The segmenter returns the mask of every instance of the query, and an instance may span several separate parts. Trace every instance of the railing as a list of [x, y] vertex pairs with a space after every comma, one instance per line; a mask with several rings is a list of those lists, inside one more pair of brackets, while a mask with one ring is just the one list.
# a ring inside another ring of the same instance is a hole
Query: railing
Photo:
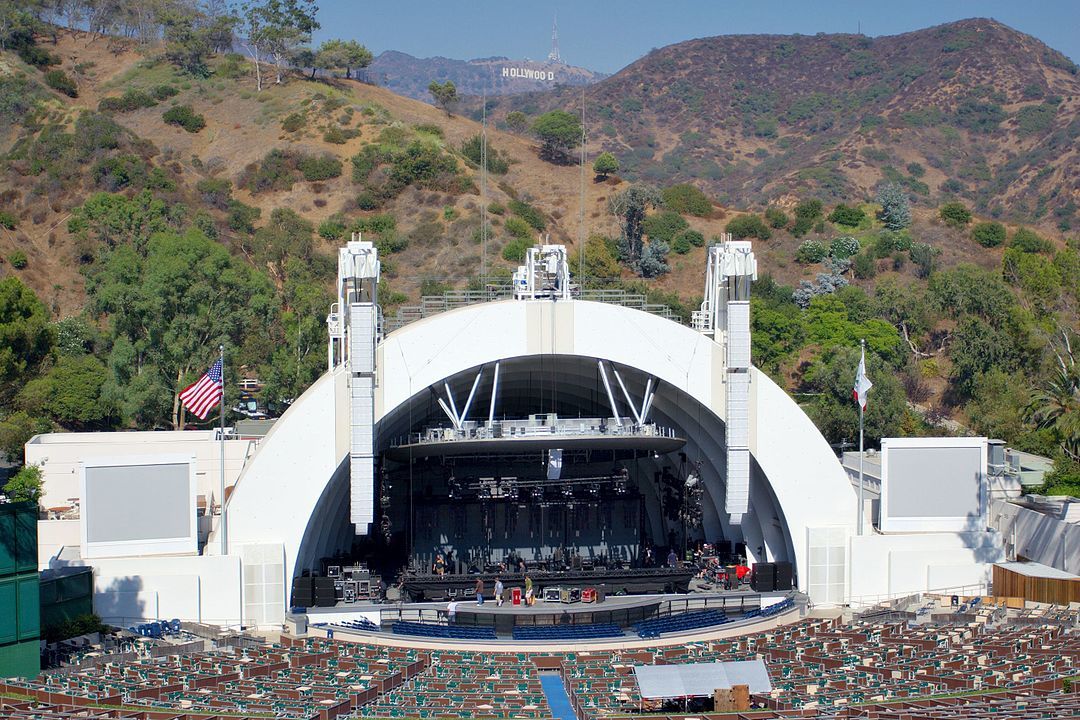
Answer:
[[[510, 300], [514, 297], [512, 283], [506, 281], [489, 283], [484, 289], [447, 291], [441, 295], [426, 295], [421, 298], [420, 305], [399, 306], [394, 317], [386, 319], [381, 323], [384, 333], [388, 334], [412, 322], [455, 309], [490, 302]], [[646, 295], [615, 289], [585, 289], [572, 292], [575, 299], [617, 305], [650, 313], [681, 324], [681, 320], [667, 305], [648, 302]]]
[[496, 421], [490, 424], [471, 421], [464, 422], [460, 430], [450, 427], [436, 427], [403, 436], [391, 443], [392, 448], [407, 445], [493, 439], [507, 439], [554, 436], [563, 437], [575, 437], [603, 435], [621, 437], [657, 437], [674, 439], [677, 435], [673, 428], [659, 426], [653, 423], [641, 424], [632, 423], [616, 424], [614, 419], [587, 418], [573, 419], [528, 418], [530, 419]]

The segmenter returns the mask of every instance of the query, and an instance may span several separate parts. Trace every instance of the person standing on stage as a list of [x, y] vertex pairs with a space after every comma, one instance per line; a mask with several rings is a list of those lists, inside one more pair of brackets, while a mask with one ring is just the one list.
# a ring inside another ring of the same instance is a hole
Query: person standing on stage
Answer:
[[441, 576], [445, 574], [446, 565], [445, 560], [442, 553], [438, 553], [435, 561], [434, 566], [435, 574]]
[[533, 595], [534, 591], [533, 586], [533, 582], [530, 576], [526, 575], [525, 580], [525, 601], [527, 606], [533, 605]]
[[673, 568], [678, 567], [678, 558], [673, 547], [669, 552], [667, 559], [667, 563], [668, 567]]
[[478, 607], [479, 606], [483, 605], [484, 601], [483, 593], [484, 591], [484, 583], [482, 578], [478, 578], [476, 582], [475, 588], [477, 603]]
[[501, 577], [497, 577], [494, 586], [494, 591], [496, 606], [501, 607], [503, 599], [504, 586]]

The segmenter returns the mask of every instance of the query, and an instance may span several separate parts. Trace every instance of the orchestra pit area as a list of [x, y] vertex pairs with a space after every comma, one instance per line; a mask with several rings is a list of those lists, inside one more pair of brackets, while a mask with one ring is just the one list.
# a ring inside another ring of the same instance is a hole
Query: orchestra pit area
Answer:
[[[575, 651], [520, 650], [432, 642], [423, 647], [394, 647], [367, 641], [282, 636], [280, 642], [190, 654], [143, 657], [44, 674], [31, 682], [10, 681], [0, 686], [0, 714], [6, 718], [127, 718], [145, 720], [206, 720], [229, 717], [315, 718], [555, 718], [540, 681], [545, 674], [559, 676], [578, 720], [643, 715], [691, 718], [861, 718], [887, 720], [1080, 717], [1080, 697], [1071, 681], [1080, 673], [1080, 638], [1076, 633], [1078, 613], [1059, 608], [1043, 615], [983, 608], [925, 622], [899, 618], [847, 621], [836, 618], [808, 618], [734, 637], [701, 639], [702, 634], [631, 643], [624, 649], [590, 649], [585, 642]], [[633, 666], [761, 659], [767, 668], [772, 691], [750, 696], [750, 709], [726, 715], [712, 714], [711, 699], [642, 700]]]

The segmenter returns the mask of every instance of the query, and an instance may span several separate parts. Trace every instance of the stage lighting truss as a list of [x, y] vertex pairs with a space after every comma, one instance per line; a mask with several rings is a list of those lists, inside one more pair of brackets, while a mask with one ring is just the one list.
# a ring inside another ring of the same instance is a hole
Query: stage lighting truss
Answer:
[[510, 500], [543, 504], [554, 504], [575, 500], [599, 502], [606, 492], [621, 497], [630, 497], [634, 489], [627, 472], [624, 468], [611, 475], [569, 478], [553, 481], [545, 478], [499, 477], [461, 478], [451, 475], [447, 480], [449, 499], [478, 499], [482, 501], [495, 501]]

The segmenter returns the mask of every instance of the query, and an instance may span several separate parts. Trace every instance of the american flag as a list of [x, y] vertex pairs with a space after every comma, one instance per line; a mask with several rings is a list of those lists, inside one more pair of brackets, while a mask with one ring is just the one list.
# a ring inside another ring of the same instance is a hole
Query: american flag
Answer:
[[222, 369], [222, 362], [219, 358], [198, 381], [188, 387], [180, 393], [179, 398], [186, 409], [201, 420], [205, 419], [212, 408], [220, 402], [223, 394]]

